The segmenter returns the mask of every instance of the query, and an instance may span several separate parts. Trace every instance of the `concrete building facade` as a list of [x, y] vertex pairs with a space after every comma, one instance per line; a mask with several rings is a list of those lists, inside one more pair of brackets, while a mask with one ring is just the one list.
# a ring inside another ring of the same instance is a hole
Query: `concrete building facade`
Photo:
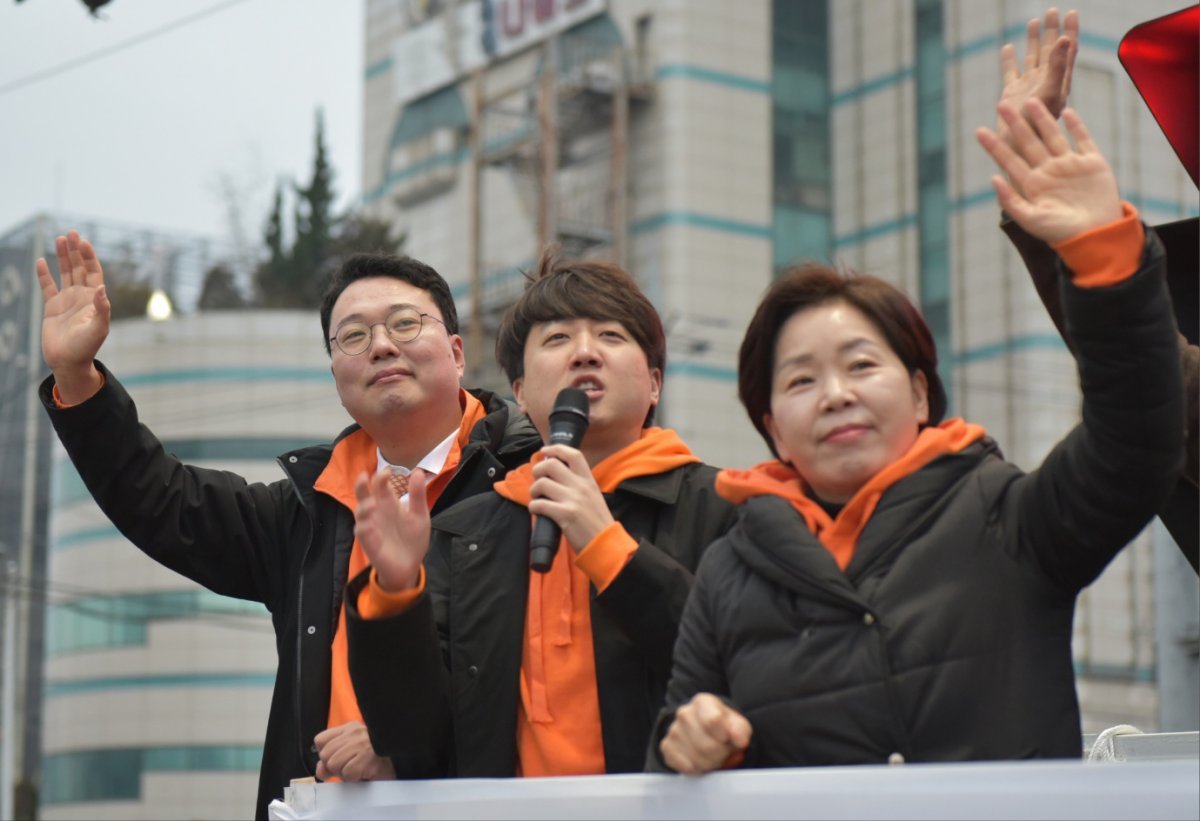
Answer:
[[[1016, 464], [1032, 469], [1078, 419], [1079, 398], [1073, 361], [1046, 315], [1016, 254], [998, 228], [999, 212], [989, 180], [995, 166], [973, 137], [976, 126], [994, 124], [1001, 44], [1014, 41], [1023, 54], [1025, 23], [1045, 10], [1032, 0], [750, 0], [470, 0], [421, 4], [367, 0], [363, 194], [368, 208], [408, 231], [408, 252], [432, 264], [452, 282], [468, 332], [473, 380], [506, 389], [491, 361], [491, 331], [542, 247], [556, 241], [569, 254], [593, 255], [625, 263], [657, 305], [668, 327], [668, 363], [660, 421], [677, 429], [705, 460], [742, 467], [768, 456], [736, 399], [736, 350], [757, 299], [778, 270], [797, 259], [827, 260], [894, 281], [918, 302], [936, 335], [953, 413], [984, 425]], [[1083, 29], [1071, 100], [1116, 169], [1123, 193], [1151, 224], [1197, 215], [1197, 192], [1117, 59], [1117, 43], [1134, 25], [1180, 8], [1175, 0], [1129, 5], [1118, 0], [1091, 0], [1079, 5]], [[1155, 541], [1167, 569], [1188, 570], [1161, 527], [1142, 535], [1083, 596], [1077, 617], [1075, 651], [1087, 732], [1122, 722], [1157, 730], [1162, 723], [1158, 678]], [[1195, 683], [1195, 618], [1176, 648]]]
[[[268, 613], [261, 604], [218, 596], [157, 564], [130, 545], [99, 510], [60, 448], [56, 446], [52, 486], [41, 818], [242, 818], [251, 815], [276, 663], [274, 635]], [[166, 449], [190, 464], [233, 471], [251, 481], [271, 482], [283, 477], [274, 459], [289, 448], [329, 440], [351, 421], [338, 402], [315, 311], [235, 311], [194, 314], [162, 322], [127, 320], [115, 323], [100, 356], [136, 399], [141, 420], [162, 440]]]

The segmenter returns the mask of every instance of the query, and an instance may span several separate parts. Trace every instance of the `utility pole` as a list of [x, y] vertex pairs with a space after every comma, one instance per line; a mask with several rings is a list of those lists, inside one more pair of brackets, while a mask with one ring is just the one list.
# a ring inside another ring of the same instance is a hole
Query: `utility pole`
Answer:
[[557, 238], [557, 193], [558, 148], [557, 95], [556, 71], [558, 59], [558, 48], [557, 35], [548, 39], [544, 48], [544, 59], [538, 91], [537, 111], [540, 140], [540, 165], [537, 231], [538, 246], [535, 250], [534, 259], [538, 259], [547, 246]]
[[629, 113], [629, 79], [625, 71], [625, 49], [619, 46], [613, 52], [610, 58], [617, 69], [617, 85], [613, 92], [612, 111], [612, 141], [610, 195], [610, 216], [612, 228], [612, 261], [623, 268], [628, 265], [628, 177], [627, 164]]
[[[10, 594], [22, 583], [31, 584], [35, 575], [34, 570], [37, 526], [36, 511], [39, 426], [41, 411], [36, 389], [41, 365], [41, 306], [39, 297], [29, 296], [28, 303], [28, 339], [25, 360], [25, 427], [20, 534], [17, 571], [8, 573]], [[7, 628], [22, 636], [18, 645], [14, 638], [16, 655], [15, 672], [19, 671], [14, 698], [24, 705], [29, 703], [28, 687], [33, 678], [30, 641], [32, 630], [34, 595], [22, 596], [18, 618]], [[21, 711], [19, 733], [15, 727], [11, 737], [14, 766], [23, 778], [32, 772], [34, 762], [26, 760], [26, 743], [31, 717], [26, 709]], [[46, 256], [46, 216], [39, 214], [36, 224], [33, 253], [35, 259]], [[16, 613], [15, 596], [11, 595], [6, 600]], [[36, 727], [38, 718], [32, 717]]]
[[467, 331], [467, 360], [476, 375], [472, 377], [472, 384], [478, 384], [484, 358], [484, 335], [482, 279], [483, 275], [482, 214], [482, 173], [484, 89], [483, 69], [475, 69], [471, 75], [471, 117], [468, 138], [470, 160], [467, 191], [468, 213], [470, 307], [471, 311]]
[[0, 819], [13, 819], [14, 777], [16, 752], [21, 742], [15, 723], [15, 695], [16, 594], [18, 582], [16, 562], [9, 557], [7, 544], [0, 543], [0, 565], [4, 603], [3, 614], [3, 662], [0, 666], [0, 730], [2, 736], [0, 767]]

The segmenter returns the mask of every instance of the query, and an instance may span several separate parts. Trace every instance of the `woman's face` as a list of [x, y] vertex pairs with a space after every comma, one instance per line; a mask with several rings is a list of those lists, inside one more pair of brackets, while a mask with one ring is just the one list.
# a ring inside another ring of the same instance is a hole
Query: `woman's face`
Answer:
[[789, 318], [777, 336], [770, 408], [764, 423], [782, 460], [791, 464], [822, 501], [844, 504], [874, 475], [903, 456], [917, 439], [920, 425], [929, 421], [926, 378], [920, 371], [910, 375], [877, 327], [860, 310], [841, 300], [801, 310]]

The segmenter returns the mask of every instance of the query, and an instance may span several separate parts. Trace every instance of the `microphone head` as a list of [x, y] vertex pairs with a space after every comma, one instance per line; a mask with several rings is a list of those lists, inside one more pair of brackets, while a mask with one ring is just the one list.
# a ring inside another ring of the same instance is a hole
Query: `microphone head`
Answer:
[[[557, 395], [550, 417], [551, 441], [577, 446], [589, 424], [589, 402], [585, 392], [575, 388], [564, 388]], [[569, 439], [562, 439], [563, 435], [569, 436]]]
[[586, 418], [589, 408], [589, 401], [585, 392], [579, 389], [569, 387], [563, 389], [557, 394], [552, 413], [564, 412], [575, 413], [582, 413]]

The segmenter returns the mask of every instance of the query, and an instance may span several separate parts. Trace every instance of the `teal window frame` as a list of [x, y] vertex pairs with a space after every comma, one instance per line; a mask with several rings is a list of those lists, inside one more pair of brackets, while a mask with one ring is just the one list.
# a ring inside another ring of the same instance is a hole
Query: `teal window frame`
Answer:
[[772, 106], [772, 201], [773, 205], [772, 252], [775, 274], [802, 259], [830, 260], [834, 243], [832, 213], [831, 99], [828, 36], [829, 3], [825, 0], [771, 0], [772, 64], [771, 86]]

